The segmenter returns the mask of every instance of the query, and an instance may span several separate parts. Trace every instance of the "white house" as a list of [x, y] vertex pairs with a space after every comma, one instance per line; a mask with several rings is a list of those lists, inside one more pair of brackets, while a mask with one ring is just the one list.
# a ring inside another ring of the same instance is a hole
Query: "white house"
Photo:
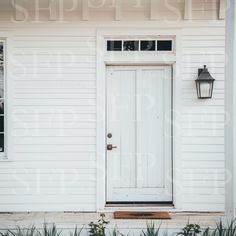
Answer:
[[236, 72], [235, 70], [236, 46], [236, 32], [235, 28], [236, 24], [236, 16], [235, 18], [236, 9], [235, 0], [227, 0], [226, 21], [226, 59], [228, 63], [226, 64], [225, 83], [225, 110], [228, 115], [229, 120], [226, 124], [225, 129], [225, 156], [226, 170], [230, 175], [230, 181], [227, 181], [225, 186], [226, 198], [225, 196], [226, 204], [226, 210], [227, 214], [231, 216], [235, 216], [236, 202], [236, 185], [235, 187], [236, 179], [235, 169], [236, 163], [236, 150], [234, 145], [236, 138], [235, 122], [236, 116], [235, 109], [236, 99], [235, 92], [236, 86], [234, 77]]
[[[0, 0], [0, 58], [1, 74], [0, 145], [1, 149], [0, 172], [0, 212], [31, 211], [112, 211], [121, 207], [137, 209], [141, 206], [176, 211], [222, 212], [225, 208], [225, 182], [230, 181], [230, 175], [225, 170], [225, 161], [224, 128], [228, 121], [225, 112], [224, 88], [225, 48], [225, 0], [219, 0], [13, 0]], [[205, 64], [215, 80], [211, 99], [198, 99], [195, 81], [198, 77], [198, 69], [202, 69]]]

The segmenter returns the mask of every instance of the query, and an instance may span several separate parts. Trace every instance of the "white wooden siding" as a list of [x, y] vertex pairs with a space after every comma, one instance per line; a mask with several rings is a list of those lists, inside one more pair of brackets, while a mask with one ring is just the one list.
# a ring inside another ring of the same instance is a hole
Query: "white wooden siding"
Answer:
[[[166, 1], [162, 0], [157, 0], [153, 1], [147, 0], [138, 0], [140, 1], [132, 0], [121, 0], [119, 6], [119, 17], [117, 18], [115, 7], [115, 0], [106, 0], [97, 2], [95, 1], [90, 1], [84, 9], [82, 6], [82, 0], [66, 1], [63, 2], [63, 6], [55, 6], [52, 11], [53, 13], [50, 18], [48, 0], [40, 0], [40, 5], [37, 7], [37, 0], [17, 1], [18, 5], [18, 10], [16, 13], [12, 0], [5, 0], [0, 2], [0, 20], [11, 20], [17, 16], [17, 20], [24, 20], [26, 19], [32, 21], [44, 21], [58, 19], [67, 21], [90, 20], [132, 20], [168, 20], [166, 21], [181, 20], [184, 18], [185, 0], [170, 0]], [[191, 8], [188, 14], [189, 18], [194, 20], [211, 19], [219, 19], [220, 15], [219, 5], [220, 6], [219, 0], [191, 0]], [[39, 8], [38, 14], [34, 13]], [[59, 9], [62, 8], [58, 13], [57, 9]]]
[[[207, 28], [203, 29], [199, 28], [183, 30], [183, 50], [182, 52], [183, 56], [182, 60], [183, 72], [182, 95], [182, 157], [183, 179], [183, 206], [184, 210], [212, 211], [224, 211], [224, 183], [225, 179], [224, 170], [224, 81], [224, 65], [225, 61], [224, 50], [224, 27], [220, 28]], [[208, 67], [210, 72], [216, 80], [214, 88], [213, 99], [209, 100], [197, 100], [194, 80], [197, 76], [197, 68], [201, 68], [205, 63]]]
[[[96, 211], [96, 166], [96, 126], [99, 116], [96, 112], [96, 33], [99, 23], [85, 28], [75, 25], [68, 27], [62, 24], [58, 27], [40, 24], [39, 29], [35, 31], [31, 25], [20, 25], [2, 23], [2, 29], [11, 32], [8, 48], [8, 62], [10, 70], [7, 76], [9, 90], [13, 90], [9, 103], [12, 112], [10, 119], [11, 126], [9, 132], [11, 139], [11, 162], [0, 162], [0, 211]], [[183, 27], [182, 56], [182, 65], [183, 69], [181, 99], [182, 111], [177, 111], [181, 116], [181, 146], [180, 157], [182, 161], [182, 169], [183, 179], [181, 183], [183, 196], [182, 210], [197, 211], [224, 211], [224, 71], [224, 27], [218, 24], [213, 27], [197, 27], [197, 21], [192, 24], [176, 23], [169, 25], [170, 29]], [[196, 93], [194, 81], [197, 75], [197, 69], [206, 64], [216, 81], [212, 100], [201, 101], [196, 99]], [[126, 26], [126, 22], [113, 24], [108, 22], [102, 26], [122, 27]], [[142, 27], [140, 22], [128, 22], [128, 26]], [[159, 26], [148, 22], [148, 27], [157, 27]]]
[[95, 59], [95, 31], [79, 30], [78, 34], [74, 31], [73, 35], [49, 36], [39, 36], [28, 34], [24, 36], [19, 34], [13, 37], [9, 46], [12, 53], [9, 58], [12, 70], [9, 77], [10, 81], [10, 89], [14, 89], [12, 101], [13, 107], [11, 136], [13, 140], [12, 162], [5, 162], [0, 164], [0, 211], [91, 211], [95, 210], [96, 201], [96, 144], [95, 140], [96, 132], [96, 98]]

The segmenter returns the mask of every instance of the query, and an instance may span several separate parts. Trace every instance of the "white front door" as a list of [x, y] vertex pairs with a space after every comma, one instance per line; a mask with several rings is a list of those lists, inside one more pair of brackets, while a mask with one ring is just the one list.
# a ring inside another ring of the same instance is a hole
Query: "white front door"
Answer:
[[172, 104], [172, 76], [171, 67], [165, 66], [107, 66], [107, 131], [107, 167], [107, 202], [120, 202], [138, 202], [142, 203], [155, 202], [172, 202], [172, 114], [171, 110]]

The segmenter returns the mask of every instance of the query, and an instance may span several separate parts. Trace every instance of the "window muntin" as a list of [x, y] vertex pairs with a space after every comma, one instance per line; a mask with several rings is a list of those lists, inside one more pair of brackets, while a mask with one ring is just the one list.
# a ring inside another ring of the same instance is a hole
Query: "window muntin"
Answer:
[[6, 120], [4, 107], [5, 99], [5, 60], [5, 51], [4, 42], [2, 41], [0, 41], [0, 156], [2, 156], [4, 154], [5, 150], [5, 141], [4, 143], [5, 137], [5, 118]]

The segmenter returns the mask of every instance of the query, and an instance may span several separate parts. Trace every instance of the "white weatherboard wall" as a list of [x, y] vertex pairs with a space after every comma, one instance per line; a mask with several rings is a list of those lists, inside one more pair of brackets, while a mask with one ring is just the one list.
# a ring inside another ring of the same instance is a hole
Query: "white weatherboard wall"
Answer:
[[[139, 20], [137, 21], [146, 20], [156, 20], [179, 21], [186, 18], [185, 11], [185, 2], [189, 2], [192, 11], [188, 11], [188, 20], [208, 20], [219, 19], [220, 11], [220, 6], [226, 0], [177, 0], [170, 0], [166, 1], [162, 0], [121, 0], [117, 2], [113, 0], [93, 1], [89, 1], [88, 5], [83, 6], [83, 0], [75, 0], [71, 1], [67, 1], [55, 1], [54, 3], [56, 15], [56, 19], [68, 21], [89, 20], [95, 21], [100, 20], [106, 20], [110, 21], [115, 19], [115, 6], [118, 6], [120, 13], [118, 15], [119, 20]], [[39, 22], [40, 21], [48, 21], [49, 13], [49, 7], [48, 0], [42, 0], [38, 1], [34, 0], [6, 0], [0, 2], [0, 20], [4, 20], [8, 21], [14, 19], [14, 2], [18, 3], [17, 4], [18, 13], [19, 17], [23, 16], [23, 21], [25, 16], [31, 21]], [[82, 8], [87, 8], [88, 7], [84, 14]], [[39, 15], [35, 13], [39, 11]], [[60, 9], [58, 14], [57, 9]]]
[[[224, 183], [225, 179], [224, 172], [224, 83], [224, 65], [225, 61], [224, 50], [225, 30], [223, 26], [216, 28], [187, 28], [183, 30], [182, 55], [183, 78], [182, 85], [182, 155], [183, 177], [183, 205], [185, 210], [194, 210], [211, 211], [224, 210]], [[203, 64], [207, 65], [211, 74], [216, 80], [214, 87], [214, 91], [213, 98], [209, 100], [197, 100], [195, 85], [193, 80], [197, 78], [197, 68], [201, 68]]]
[[21, 35], [20, 31], [15, 31], [14, 36], [10, 38], [8, 46], [8, 61], [10, 68], [8, 79], [8, 89], [13, 90], [10, 101], [12, 105], [11, 126], [8, 134], [12, 136], [10, 162], [2, 162], [0, 166], [0, 211], [74, 211], [78, 210], [89, 211], [95, 210], [96, 188], [96, 158], [95, 154], [96, 146], [96, 113], [95, 46], [95, 30], [79, 30], [76, 34], [73, 30], [68, 33], [59, 33], [52, 29], [48, 36], [43, 35], [31, 34], [29, 29], [25, 31], [26, 35]]
[[[85, 22], [84, 27], [62, 25], [58, 27], [41, 25], [35, 31], [33, 26], [23, 24], [15, 29], [15, 25], [2, 26], [9, 35], [7, 51], [8, 71], [7, 78], [9, 94], [9, 120], [10, 150], [9, 154], [10, 162], [0, 162], [0, 211], [95, 211], [97, 202], [96, 193], [96, 119], [100, 117], [96, 112], [96, 31], [99, 27], [99, 23], [87, 28]], [[177, 124], [179, 128], [179, 134], [182, 140], [178, 157], [181, 161], [182, 182], [177, 183], [182, 189], [182, 210], [197, 211], [224, 211], [224, 105], [224, 28], [223, 23], [216, 23], [214, 27], [206, 25], [202, 27], [191, 23], [182, 25], [182, 71], [181, 110], [176, 111], [181, 118], [181, 124]], [[194, 81], [197, 75], [197, 69], [206, 64], [216, 81], [213, 99], [202, 101], [196, 99], [196, 93]], [[124, 27], [123, 23], [107, 24], [108, 27]], [[134, 22], [125, 27], [132, 28], [132, 24], [140, 27], [141, 23]], [[168, 27], [175, 28], [174, 24]], [[105, 22], [102, 27], [107, 27]]]

